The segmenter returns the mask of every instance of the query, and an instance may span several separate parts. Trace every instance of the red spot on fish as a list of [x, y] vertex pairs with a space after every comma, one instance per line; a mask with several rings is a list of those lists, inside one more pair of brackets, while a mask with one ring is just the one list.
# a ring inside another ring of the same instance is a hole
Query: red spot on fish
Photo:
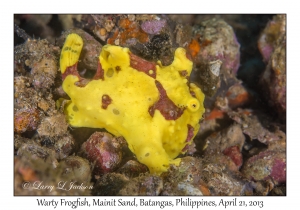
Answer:
[[181, 152], [185, 153], [188, 149], [189, 145], [187, 143], [185, 146], [181, 151]]
[[186, 77], [188, 75], [188, 71], [186, 70], [180, 70], [179, 73], [181, 77]]
[[196, 98], [196, 95], [194, 91], [190, 91], [191, 96], [195, 98]]
[[102, 106], [100, 106], [104, 109], [106, 109], [108, 106], [109, 105], [111, 104], [112, 100], [107, 94], [104, 94], [102, 97]]
[[180, 108], [176, 106], [172, 100], [168, 98], [166, 91], [163, 87], [161, 83], [159, 81], [155, 80], [155, 84], [160, 94], [159, 99], [155, 104], [150, 107], [148, 111], [151, 116], [153, 117], [156, 109], [159, 110], [166, 120], [175, 120], [177, 119], [183, 114], [184, 108]]
[[188, 128], [188, 134], [185, 142], [190, 142], [192, 139], [194, 135], [194, 128], [192, 126], [188, 124], [187, 126]]
[[116, 66], [115, 69], [117, 73], [120, 71], [121, 71], [121, 67], [120, 66]]
[[104, 80], [104, 71], [100, 62], [99, 61], [98, 59], [98, 64], [96, 73], [93, 78], [94, 80], [98, 80], [99, 79]]
[[130, 66], [135, 69], [141, 72], [143, 72], [149, 76], [155, 79], [156, 77], [156, 64], [153, 62], [148, 61], [141, 58], [131, 53], [130, 54]]
[[191, 61], [193, 61], [192, 57], [190, 53], [191, 52], [187, 52], [186, 54], [186, 58]]
[[74, 65], [67, 67], [65, 71], [62, 75], [62, 80], [64, 81], [67, 76], [69, 75], [73, 75], [79, 77], [77, 78], [81, 78], [77, 70], [77, 66], [78, 62], [77, 61]]
[[[194, 128], [190, 125], [189, 124], [187, 125], [188, 129], [187, 137], [185, 142], [188, 143], [191, 141], [194, 135]], [[185, 152], [188, 150], [188, 149], [190, 145], [191, 144], [186, 144], [184, 148], [180, 151]]]

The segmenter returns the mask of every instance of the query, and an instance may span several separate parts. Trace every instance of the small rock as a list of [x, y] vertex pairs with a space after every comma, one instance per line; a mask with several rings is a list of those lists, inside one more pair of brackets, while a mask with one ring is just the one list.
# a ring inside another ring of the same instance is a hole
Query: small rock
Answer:
[[207, 186], [212, 196], [226, 196], [230, 195], [234, 196], [247, 195], [253, 195], [253, 189], [250, 182], [244, 178], [230, 158], [220, 154], [213, 154], [209, 157], [205, 158], [203, 162], [202, 173], [202, 179]]
[[165, 27], [166, 23], [166, 20], [162, 19], [163, 20], [148, 20], [142, 23], [141, 26], [142, 30], [149, 34], [159, 34], [163, 27]]
[[240, 64], [240, 45], [238, 42], [232, 27], [222, 20], [213, 18], [202, 22], [200, 25], [196, 25], [193, 30], [196, 37], [201, 37], [200, 42], [201, 49], [197, 56], [196, 60], [195, 58], [196, 65], [202, 61], [208, 62], [218, 60], [222, 61], [221, 74], [228, 75], [232, 74], [236, 74]]
[[201, 159], [193, 157], [183, 157], [179, 166], [177, 167], [172, 165], [169, 170], [162, 175], [164, 182], [164, 186], [161, 194], [167, 196], [165, 195], [171, 196], [178, 195], [176, 196], [199, 195], [204, 195], [207, 191], [204, 192], [200, 191], [206, 187], [201, 184], [202, 168], [202, 163]]
[[278, 123], [274, 122], [272, 118], [265, 114], [259, 111], [248, 109], [239, 109], [236, 111], [229, 111], [228, 114], [230, 118], [237, 122], [237, 123], [242, 125], [242, 132], [250, 137], [251, 141], [256, 139], [262, 143], [266, 144], [267, 145], [274, 141], [277, 141], [281, 139], [285, 138], [285, 134], [281, 129], [282, 126]]
[[94, 165], [93, 173], [98, 175], [103, 174], [114, 171], [120, 165], [122, 158], [122, 144], [118, 140], [118, 139], [114, 137], [110, 134], [105, 132], [96, 132], [92, 134], [88, 140], [82, 144], [81, 151], [86, 158]]
[[237, 146], [231, 146], [233, 147], [229, 147], [224, 150], [223, 149], [223, 154], [231, 158], [231, 160], [235, 163], [238, 168], [240, 168], [242, 166], [243, 162], [243, 158], [239, 147]]
[[39, 124], [40, 120], [40, 114], [39, 110], [35, 108], [30, 108], [32, 109], [23, 109], [16, 111], [16, 113], [14, 115], [14, 131], [18, 133], [23, 133], [27, 131], [32, 131], [36, 130]]
[[78, 183], [81, 182], [85, 182], [91, 180], [91, 168], [89, 164], [88, 160], [85, 159], [78, 156], [69, 156], [59, 163], [65, 166], [64, 176], [65, 176], [69, 178], [73, 176], [75, 181]]
[[54, 84], [54, 80], [56, 76], [58, 69], [57, 62], [55, 58], [55, 57], [49, 55], [45, 55], [42, 60], [34, 64], [33, 65], [31, 72], [31, 74], [33, 78], [33, 85], [35, 88], [42, 89], [48, 89]]
[[238, 150], [241, 151], [243, 147], [245, 141], [245, 137], [239, 124], [234, 124], [220, 132], [214, 133], [209, 136], [206, 140], [207, 144], [206, 153], [209, 152], [210, 154], [212, 150], [213, 151], [224, 152], [225, 149], [237, 146]]
[[53, 116], [44, 118], [39, 126], [38, 131], [39, 136], [46, 136], [51, 137], [60, 136], [64, 135], [67, 131], [68, 127], [68, 125], [66, 121], [65, 115], [61, 113], [59, 113]]
[[143, 164], [142, 164], [137, 161], [133, 160], [129, 160], [122, 166], [117, 170], [117, 172], [125, 175], [128, 177], [136, 177], [143, 173], [149, 172], [148, 167]]
[[275, 47], [281, 40], [284, 35], [285, 37], [286, 31], [286, 16], [285, 14], [281, 14], [279, 15], [275, 15], [271, 21], [269, 21], [266, 27], [261, 34], [258, 41], [258, 47], [262, 55], [265, 62], [268, 63], [270, 57], [273, 52]]
[[28, 156], [29, 153], [32, 160], [33, 159], [40, 159], [45, 161], [48, 160], [52, 165], [55, 169], [57, 167], [58, 163], [57, 159], [56, 159], [54, 150], [48, 149], [50, 148], [43, 147], [39, 145], [35, 142], [31, 140], [24, 143], [23, 143], [21, 147], [18, 149], [17, 154], [17, 155], [21, 157], [24, 156]]
[[124, 175], [116, 173], [109, 173], [105, 174], [99, 178], [93, 188], [92, 195], [97, 196], [116, 196], [119, 192], [129, 181], [129, 179]]
[[249, 104], [251, 101], [253, 97], [252, 96], [242, 84], [238, 83], [229, 88], [226, 94], [226, 96], [228, 99], [228, 104], [230, 108], [234, 109], [238, 107], [242, 107]]
[[242, 172], [248, 179], [256, 181], [262, 181], [271, 179], [275, 184], [275, 185], [284, 184], [286, 181], [286, 154], [284, 150], [266, 150], [250, 158], [244, 163], [243, 167]]
[[268, 100], [269, 105], [276, 111], [281, 118], [285, 120], [286, 116], [286, 43], [285, 38], [282, 43], [275, 47], [274, 51], [271, 56], [268, 64], [261, 78], [260, 82], [264, 91], [264, 95]]
[[127, 195], [134, 196], [155, 196], [159, 195], [162, 190], [163, 186], [163, 182], [161, 178], [159, 176], [151, 175], [148, 175], [150, 174], [138, 177], [129, 180], [129, 182], [119, 191], [117, 195], [124, 196], [129, 196]]

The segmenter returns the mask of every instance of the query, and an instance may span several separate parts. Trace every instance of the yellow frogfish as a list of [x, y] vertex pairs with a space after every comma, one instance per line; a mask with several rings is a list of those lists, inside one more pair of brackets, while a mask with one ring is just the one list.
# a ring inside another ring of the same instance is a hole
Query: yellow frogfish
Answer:
[[70, 125], [76, 127], [104, 128], [115, 136], [123, 136], [126, 140], [131, 151], [135, 154], [137, 159], [148, 167], [151, 173], [160, 174], [166, 171], [171, 164], [179, 165], [181, 159], [176, 157], [180, 154], [184, 153], [199, 129], [199, 122], [205, 109], [203, 105], [204, 95], [200, 89], [194, 84], [189, 82], [189, 77], [192, 70], [193, 62], [187, 58], [185, 49], [181, 48], [176, 49], [173, 62], [168, 66], [163, 66], [160, 61], [154, 62], [147, 61], [131, 53], [129, 49], [118, 46], [108, 45], [103, 46], [99, 57], [97, 70], [93, 78], [89, 80], [81, 77], [77, 70], [77, 66], [83, 45], [83, 39], [77, 34], [73, 33], [68, 35], [61, 52], [60, 65], [63, 81], [63, 89], [71, 99], [64, 108]]

